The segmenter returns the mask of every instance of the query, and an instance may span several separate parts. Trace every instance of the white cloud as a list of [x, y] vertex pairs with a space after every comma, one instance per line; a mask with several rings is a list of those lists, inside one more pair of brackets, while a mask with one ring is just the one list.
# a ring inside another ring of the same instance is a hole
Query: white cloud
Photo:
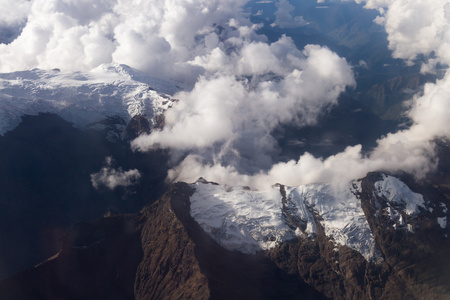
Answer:
[[[190, 1], [184, 0], [148, 1], [99, 0], [90, 1], [47, 0], [36, 0], [29, 2], [19, 2], [19, 6], [26, 3], [30, 6], [28, 17], [24, 8], [22, 13], [16, 12], [12, 14], [14, 20], [24, 20], [24, 16], [28, 18], [21, 35], [8, 45], [0, 44], [0, 73], [35, 68], [51, 69], [56, 67], [66, 71], [89, 70], [103, 63], [115, 62], [127, 64], [158, 77], [173, 78], [193, 83], [202, 70], [187, 63], [198, 56], [207, 54], [212, 43], [211, 39], [205, 40], [205, 36], [210, 36], [217, 29], [215, 25], [220, 24], [225, 25], [232, 17], [247, 23], [241, 12], [246, 0], [213, 0]], [[11, 1], [1, 2], [12, 6]]]
[[[295, 185], [316, 182], [328, 182], [339, 183], [363, 176], [369, 171], [380, 170], [410, 172], [418, 178], [423, 178], [436, 167], [437, 161], [434, 150], [434, 140], [440, 138], [450, 139], [450, 100], [450, 70], [442, 79], [425, 85], [423, 92], [414, 96], [409, 103], [410, 107], [409, 116], [414, 123], [409, 129], [389, 134], [378, 141], [378, 146], [369, 154], [362, 154], [360, 146], [349, 147], [343, 152], [324, 159], [314, 157], [307, 153], [301, 156], [297, 161], [281, 162], [274, 165], [267, 171], [262, 171], [253, 176], [242, 175], [234, 166], [215, 164], [204, 164], [200, 157], [190, 156], [169, 174], [171, 179], [195, 180], [198, 174], [207, 174], [209, 180], [256, 187], [261, 187], [278, 182], [290, 185]], [[429, 72], [438, 64], [449, 67], [450, 63], [449, 45], [450, 37], [449, 31], [450, 1], [440, 0], [436, 1], [370, 0], [366, 2], [366, 8], [374, 8], [380, 10], [381, 16], [378, 20], [386, 27], [390, 47], [393, 51], [395, 57], [404, 59], [412, 64], [420, 54], [431, 59], [421, 68]], [[185, 170], [192, 170], [191, 174]], [[319, 67], [318, 70], [327, 70]]]
[[450, 38], [449, 30], [450, 20], [450, 2], [447, 0], [437, 0], [433, 1], [421, 0], [410, 1], [400, 0], [359, 0], [358, 3], [365, 2], [365, 8], [376, 9], [380, 11], [380, 17], [377, 19], [380, 24], [384, 25], [388, 35], [389, 47], [393, 50], [394, 56], [412, 62], [416, 59], [418, 55], [431, 56], [437, 56], [448, 65], [450, 62], [450, 55], [448, 51]]
[[[200, 152], [208, 159], [221, 163], [239, 166], [240, 170], [257, 170], [270, 167], [272, 163], [270, 156], [276, 149], [277, 145], [270, 132], [281, 123], [295, 123], [301, 126], [315, 123], [318, 117], [329, 106], [335, 104], [340, 93], [348, 86], [354, 85], [353, 73], [347, 62], [328, 49], [323, 47], [310, 45], [302, 52], [296, 49], [291, 39], [284, 36], [278, 41], [269, 45], [261, 42], [245, 42], [231, 55], [214, 63], [219, 65], [211, 76], [203, 77], [198, 81], [192, 91], [179, 93], [176, 97], [180, 101], [165, 114], [165, 129], [141, 136], [131, 144], [135, 149], [144, 150], [159, 147]], [[207, 58], [201, 62], [206, 66], [213, 65], [208, 61], [225, 54]], [[219, 67], [222, 60], [226, 65]]]
[[[448, 99], [450, 94], [450, 76], [448, 71], [442, 80], [425, 85], [423, 93], [414, 96], [410, 103], [410, 110], [409, 115], [414, 124], [409, 129], [389, 134], [378, 141], [378, 145], [370, 154], [363, 154], [360, 146], [348, 147], [345, 151], [324, 159], [315, 157], [307, 153], [303, 155], [296, 161], [283, 162], [277, 163], [266, 171], [262, 171], [252, 176], [244, 175], [236, 168], [230, 165], [212, 164], [205, 164], [200, 156], [189, 156], [176, 168], [170, 172], [169, 178], [179, 180], [195, 180], [199, 174], [205, 174], [209, 180], [240, 185], [249, 185], [255, 187], [263, 187], [278, 182], [290, 185], [296, 185], [315, 182], [321, 182], [344, 183], [351, 179], [364, 176], [367, 172], [376, 170], [397, 171], [405, 171], [413, 174], [418, 178], [423, 178], [436, 167], [437, 161], [435, 155], [433, 141], [438, 138], [449, 138], [450, 106]], [[449, 65], [447, 52], [441, 51], [447, 44], [447, 26], [440, 16], [444, 16], [448, 6], [447, 1], [438, 1], [438, 6], [434, 2], [428, 7], [423, 7], [426, 3], [422, 1], [407, 2], [399, 1], [368, 1], [366, 6], [376, 8], [382, 12], [386, 28], [389, 35], [390, 46], [394, 51], [395, 56], [410, 61], [414, 60], [418, 55], [433, 56], [434, 66], [438, 63]], [[402, 11], [407, 11], [409, 18], [400, 15]], [[421, 19], [413, 26], [410, 22], [418, 18]], [[428, 40], [429, 44], [425, 44], [422, 39]], [[327, 70], [320, 67], [316, 70]]]
[[276, 19], [272, 26], [278, 26], [281, 28], [293, 28], [300, 27], [304, 26], [308, 24], [302, 16], [297, 16], [293, 17], [291, 13], [295, 10], [295, 7], [288, 2], [288, 0], [280, 0], [275, 3], [277, 10], [275, 14]]
[[[134, 148], [144, 150], [159, 146], [190, 154], [181, 164], [170, 172], [170, 178], [193, 180], [201, 176], [211, 180], [236, 184], [260, 185], [278, 182], [293, 185], [318, 181], [340, 181], [362, 176], [369, 171], [380, 169], [410, 171], [421, 177], [434, 166], [432, 139], [448, 136], [450, 76], [425, 86], [424, 95], [417, 95], [411, 101], [410, 117], [414, 123], [411, 128], [380, 139], [377, 147], [371, 154], [363, 155], [359, 146], [349, 147], [343, 152], [325, 159], [315, 158], [306, 153], [296, 161], [273, 163], [271, 157], [277, 150], [277, 143], [270, 133], [279, 123], [314, 124], [318, 116], [335, 103], [338, 96], [346, 87], [354, 85], [352, 70], [346, 61], [325, 47], [310, 45], [299, 51], [290, 38], [284, 36], [274, 43], [268, 44], [265, 37], [257, 34], [259, 26], [251, 23], [241, 11], [247, 0], [174, 0], [140, 1], [108, 0], [80, 1], [59, 0], [5, 1], [0, 2], [11, 14], [0, 8], [0, 26], [14, 26], [26, 20], [22, 33], [13, 43], [0, 45], [0, 72], [36, 68], [60, 68], [64, 70], [89, 70], [103, 63], [113, 62], [124, 63], [158, 77], [176, 79], [189, 84], [193, 89], [175, 95], [180, 101], [166, 114], [166, 127], [147, 136], [142, 136], [133, 142]], [[450, 5], [448, 0], [366, 0], [357, 0], [381, 12], [377, 22], [385, 26], [394, 56], [412, 63], [421, 54], [431, 59], [423, 67], [424, 72], [432, 72], [436, 65], [450, 65], [449, 35]], [[91, 177], [94, 185], [103, 184], [111, 188], [120, 185], [127, 185], [140, 178], [137, 170], [124, 171], [107, 166]], [[294, 7], [286, 0], [281, 0], [276, 3], [276, 25], [285, 28], [304, 26], [307, 22], [300, 16], [293, 17]]]
[[367, 156], [362, 154], [360, 145], [348, 147], [342, 152], [324, 159], [315, 157], [309, 153], [305, 153], [296, 161], [280, 162], [275, 164], [267, 171], [263, 171], [251, 176], [240, 173], [236, 167], [217, 164], [205, 164], [200, 156], [188, 156], [178, 167], [170, 170], [168, 178], [173, 181], [182, 181], [193, 182], [201, 176], [212, 181], [234, 185], [246, 185], [256, 188], [263, 189], [275, 183], [280, 183], [292, 186], [303, 184], [322, 182], [327, 182], [337, 185], [342, 185], [353, 179], [364, 177], [368, 172], [379, 170], [395, 172], [400, 170], [413, 174], [418, 178], [423, 178], [435, 168], [434, 151], [434, 145], [428, 142], [405, 139], [402, 135], [409, 135], [409, 132], [391, 135], [379, 141], [379, 145], [375, 151]]
[[133, 185], [137, 183], [141, 176], [140, 172], [136, 169], [124, 171], [120, 167], [117, 169], [112, 168], [112, 164], [113, 160], [112, 157], [105, 157], [105, 166], [98, 172], [90, 175], [93, 187], [97, 189], [101, 186], [105, 186], [112, 190], [118, 187], [127, 187]]
[[10, 27], [19, 25], [24, 22], [27, 18], [30, 8], [32, 2], [25, 0], [2, 0], [0, 3], [0, 27]]
[[[203, 0], [197, 1], [179, 0], [137, 1], [111, 0], [78, 1], [60, 0], [34, 0], [31, 4], [27, 22], [21, 35], [9, 45], [0, 45], [0, 71], [5, 72], [38, 67], [47, 69], [56, 68], [68, 71], [89, 70], [103, 63], [114, 62], [127, 64], [157, 77], [176, 79], [191, 85], [193, 89], [176, 95], [180, 102], [167, 112], [165, 129], [139, 138], [133, 143], [134, 147], [143, 150], [158, 146], [201, 154], [206, 161], [238, 166], [240, 171], [255, 172], [260, 168], [267, 169], [272, 165], [271, 154], [278, 148], [270, 132], [280, 123], [313, 124], [319, 115], [336, 102], [338, 95], [348, 86], [355, 85], [351, 68], [346, 61], [328, 49], [310, 45], [302, 51], [298, 50], [290, 38], [283, 36], [276, 42], [268, 44], [266, 36], [256, 34], [261, 25], [252, 24], [242, 10], [247, 0]], [[286, 0], [277, 3], [277, 16], [280, 27], [304, 25], [304, 20], [290, 15], [293, 8]], [[137, 174], [118, 171], [105, 167], [102, 171], [93, 175], [93, 180], [111, 186]]]

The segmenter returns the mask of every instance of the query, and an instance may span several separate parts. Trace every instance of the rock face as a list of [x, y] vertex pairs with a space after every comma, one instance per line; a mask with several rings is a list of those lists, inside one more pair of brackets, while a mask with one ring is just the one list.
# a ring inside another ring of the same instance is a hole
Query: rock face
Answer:
[[447, 214], [448, 201], [441, 193], [429, 186], [417, 184], [413, 185], [412, 180], [405, 178], [405, 182], [410, 182], [409, 186], [414, 186], [415, 191], [424, 197], [417, 202], [417, 211], [412, 211], [411, 207], [401, 201], [396, 201], [396, 195], [391, 190], [390, 195], [382, 195], [376, 192], [380, 182], [386, 181], [386, 176], [378, 173], [371, 173], [363, 180], [362, 205], [377, 242], [383, 254], [385, 265], [389, 268], [390, 272], [400, 284], [404, 294], [411, 294], [412, 298], [421, 299], [448, 299], [450, 292], [450, 262], [447, 257], [450, 249], [450, 243], [448, 237]]
[[180, 183], [175, 185], [159, 200], [137, 215], [108, 217], [92, 223], [86, 223], [76, 226], [69, 234], [60, 253], [55, 257], [30, 270], [21, 273], [0, 283], [0, 294], [8, 299], [250, 299], [296, 298], [323, 299], [322, 295], [308, 286], [300, 279], [281, 270], [264, 255], [248, 255], [224, 249], [211, 239], [192, 218], [189, 213], [190, 209], [189, 197], [193, 192], [192, 188], [186, 184]]
[[206, 234], [190, 215], [190, 205], [189, 198], [194, 191], [189, 185], [180, 183], [173, 186], [163, 198], [144, 212], [148, 216], [148, 220], [143, 229], [142, 234], [144, 257], [137, 271], [135, 290], [136, 299], [272, 299], [276, 298], [307, 299], [323, 299], [322, 295], [307, 285], [296, 276], [292, 276], [281, 270], [262, 253], [258, 255], [248, 255], [235, 251], [227, 251]]
[[142, 228], [142, 244], [144, 256], [137, 270], [135, 287], [136, 299], [208, 299], [210, 292], [206, 276], [201, 273], [199, 263], [195, 256], [195, 243], [190, 237], [185, 227], [175, 212], [189, 203], [185, 201], [191, 191], [182, 185], [176, 185], [160, 200], [153, 205], [143, 211], [143, 216], [147, 221]]
[[[447, 299], [450, 295], [450, 264], [447, 258], [450, 248], [450, 244], [447, 236], [448, 228], [441, 220], [446, 220], [446, 198], [433, 188], [414, 184], [415, 190], [423, 195], [423, 202], [417, 201], [416, 212], [410, 208], [396, 192], [401, 190], [401, 185], [392, 190], [386, 182], [393, 179], [381, 173], [371, 173], [361, 181], [361, 205], [374, 237], [377, 247], [381, 252], [382, 261], [375, 263], [368, 262], [356, 251], [341, 245], [334, 249], [331, 241], [324, 233], [323, 228], [318, 221], [318, 233], [316, 238], [298, 240], [283, 244], [269, 251], [269, 256], [284, 270], [292, 274], [297, 274], [313, 287], [332, 299]], [[383, 182], [387, 186], [380, 192]]]
[[[195, 186], [182, 183], [174, 184], [162, 198], [138, 214], [106, 217], [95, 222], [79, 224], [72, 229], [65, 240], [63, 248], [58, 255], [32, 269], [21, 273], [0, 283], [0, 295], [6, 299], [328, 299], [447, 299], [450, 295], [450, 264], [446, 257], [450, 249], [447, 233], [446, 219], [448, 202], [445, 197], [432, 187], [415, 184], [413, 192], [398, 178], [378, 173], [372, 173], [360, 181], [357, 195], [373, 236], [380, 259], [371, 263], [358, 251], [336, 242], [327, 232], [319, 210], [310, 207], [316, 227], [313, 235], [299, 234], [268, 249], [251, 254], [224, 249], [192, 216], [191, 199], [196, 192]], [[289, 190], [285, 188], [282, 208], [288, 207]], [[301, 219], [282, 215], [293, 223], [306, 226]], [[414, 197], [413, 205], [406, 201]]]

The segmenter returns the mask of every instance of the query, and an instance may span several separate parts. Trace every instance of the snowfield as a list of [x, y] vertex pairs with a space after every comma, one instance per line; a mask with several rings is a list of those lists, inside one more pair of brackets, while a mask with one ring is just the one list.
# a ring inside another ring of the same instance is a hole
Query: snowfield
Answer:
[[[284, 204], [280, 186], [275, 186], [265, 191], [256, 191], [241, 187], [231, 187], [199, 181], [191, 185], [195, 188], [195, 192], [191, 197], [191, 215], [211, 237], [227, 249], [240, 251], [248, 254], [263, 250], [267, 250], [282, 242], [306, 235], [313, 239], [317, 233], [317, 222], [314, 214], [320, 215], [321, 219], [320, 223], [324, 228], [326, 235], [333, 239], [335, 243], [347, 246], [358, 251], [369, 261], [376, 261], [380, 260], [380, 255], [376, 250], [374, 239], [361, 207], [361, 203], [358, 196], [359, 182], [354, 181], [342, 189], [338, 189], [329, 184], [313, 184], [294, 187], [285, 187], [286, 200]], [[285, 214], [291, 214], [304, 225], [302, 229], [296, 227], [285, 218]]]
[[[191, 215], [211, 237], [228, 250], [234, 250], [249, 254], [264, 250], [268, 250], [283, 242], [297, 238], [316, 238], [318, 225], [323, 228], [326, 236], [337, 245], [346, 246], [359, 252], [368, 261], [377, 263], [382, 261], [382, 256], [377, 247], [366, 217], [361, 207], [360, 196], [362, 192], [360, 180], [354, 180], [342, 188], [325, 183], [288, 187], [276, 185], [265, 191], [252, 190], [245, 187], [232, 187], [210, 183], [202, 179], [191, 185], [196, 191], [191, 197]], [[383, 173], [381, 179], [374, 183], [373, 194], [384, 200], [387, 206], [382, 210], [393, 222], [394, 229], [408, 230], [413, 233], [413, 225], [406, 222], [405, 217], [428, 211], [423, 196], [410, 190], [408, 186], [399, 179]], [[439, 217], [436, 222], [444, 230], [447, 226], [447, 217]], [[447, 213], [446, 205], [441, 203], [442, 213]]]
[[68, 73], [62, 72], [57, 69], [47, 71], [38, 69], [0, 74], [0, 135], [15, 128], [20, 122], [23, 115], [33, 115], [43, 112], [56, 113], [66, 120], [81, 128], [92, 123], [101, 121], [108, 117], [120, 117], [127, 121], [136, 115], [144, 115], [152, 125], [155, 121], [154, 117], [162, 113], [172, 105], [173, 101], [170, 96], [179, 90], [175, 82], [169, 82], [146, 75], [125, 65], [113, 64], [106, 64], [84, 73], [80, 72]]

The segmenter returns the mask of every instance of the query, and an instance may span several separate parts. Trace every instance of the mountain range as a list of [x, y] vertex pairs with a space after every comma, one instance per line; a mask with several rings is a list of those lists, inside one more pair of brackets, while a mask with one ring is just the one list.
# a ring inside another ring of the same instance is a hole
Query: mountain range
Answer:
[[[447, 74], [437, 52], [405, 60], [393, 50], [391, 33], [387, 31], [386, 11], [366, 9], [378, 1], [331, 1], [248, 1], [204, 6], [198, 16], [190, 1], [169, 9], [166, 2], [163, 10], [150, 9], [152, 18], [167, 14], [170, 21], [160, 26], [146, 14], [134, 19], [135, 11], [124, 9], [120, 0], [112, 9], [106, 2], [92, 3], [92, 16], [70, 9], [73, 4], [56, 5], [59, 17], [72, 13], [66, 23], [81, 21], [76, 28], [99, 23], [98, 32], [91, 28], [92, 40], [103, 34], [106, 52], [117, 46], [110, 56], [135, 64], [142, 59], [142, 70], [123, 63], [107, 62], [78, 72], [58, 66], [0, 73], [0, 299], [84, 299], [450, 299], [450, 222], [450, 144], [444, 128], [439, 128], [445, 105], [431, 106], [441, 98], [425, 98], [429, 93], [440, 96]], [[0, 25], [0, 60], [5, 49], [26, 34], [31, 17], [17, 28]], [[128, 47], [145, 56], [120, 56], [125, 39]], [[193, 22], [180, 25], [176, 20], [190, 14]], [[243, 11], [232, 17], [236, 4]], [[152, 28], [150, 37], [138, 32]], [[146, 12], [142, 2], [132, 4]], [[424, 72], [434, 61], [433, 72]]]
[[137, 214], [104, 217], [94, 222], [81, 223], [72, 228], [66, 236], [61, 251], [45, 262], [0, 283], [0, 292], [11, 299], [174, 299], [244, 299], [248, 298], [269, 299], [400, 299], [446, 299], [449, 295], [449, 269], [447, 256], [449, 249], [447, 221], [449, 203], [446, 197], [436, 189], [427, 185], [416, 186], [414, 192], [399, 178], [381, 173], [370, 173], [366, 177], [352, 183], [348, 190], [334, 195], [330, 186], [304, 186], [292, 188], [279, 185], [264, 193], [243, 188], [221, 186], [202, 179], [193, 184], [178, 183], [170, 187], [163, 197]]

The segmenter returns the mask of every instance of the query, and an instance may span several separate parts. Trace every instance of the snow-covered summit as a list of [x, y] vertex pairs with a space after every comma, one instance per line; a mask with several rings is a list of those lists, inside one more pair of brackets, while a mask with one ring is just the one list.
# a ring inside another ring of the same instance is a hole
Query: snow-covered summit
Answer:
[[274, 247], [279, 243], [299, 237], [316, 237], [318, 222], [324, 229], [326, 235], [331, 238], [335, 243], [347, 246], [358, 251], [369, 261], [378, 261], [379, 257], [371, 230], [361, 207], [359, 182], [353, 182], [343, 189], [337, 189], [329, 184], [313, 184], [294, 187], [286, 187], [277, 185], [265, 191], [257, 191], [246, 188], [211, 184], [204, 181], [198, 181], [191, 186], [196, 190], [191, 197], [191, 215], [211, 237], [224, 247], [230, 250], [236, 250], [246, 253], [254, 253], [261, 250], [267, 250]]
[[413, 235], [417, 232], [430, 229], [447, 237], [448, 233], [447, 229], [448, 209], [442, 198], [414, 192], [403, 181], [396, 177], [377, 172], [372, 172], [362, 179], [354, 180], [343, 186], [337, 186], [327, 183], [310, 184], [290, 187], [277, 184], [264, 191], [258, 191], [243, 187], [232, 187], [225, 185], [212, 184], [202, 179], [191, 185], [195, 191], [190, 198], [191, 206], [191, 215], [208, 234], [226, 249], [240, 251], [247, 254], [270, 249], [281, 243], [294, 239], [314, 239], [324, 234], [336, 246], [335, 250], [339, 251], [338, 244], [358, 251], [368, 261], [380, 263], [384, 258], [375, 237], [383, 236], [382, 240], [391, 234], [402, 236], [406, 234]]
[[244, 253], [251, 253], [272, 248], [281, 242], [294, 238], [295, 234], [284, 221], [282, 215], [282, 197], [278, 188], [274, 187], [265, 191], [256, 191], [243, 187], [229, 187], [225, 185], [216, 185], [201, 180], [192, 185], [195, 189], [195, 193], [190, 197], [191, 207], [191, 215], [208, 234], [226, 249], [240, 251]]
[[154, 117], [162, 113], [173, 104], [170, 96], [180, 89], [175, 83], [152, 77], [127, 66], [118, 64], [104, 64], [88, 72], [62, 72], [57, 69], [49, 70], [34, 69], [27, 71], [0, 74], [0, 135], [11, 130], [20, 123], [21, 116], [26, 114], [33, 115], [42, 112], [56, 113], [79, 128], [89, 124], [100, 121], [110, 116], [118, 116], [127, 121], [135, 115], [143, 115], [153, 124]]
[[411, 215], [419, 213], [419, 208], [425, 209], [425, 202], [423, 196], [410, 190], [408, 186], [397, 178], [389, 175], [381, 174], [381, 180], [377, 181], [374, 186], [376, 194], [380, 197], [384, 197], [388, 201], [389, 205], [393, 205], [403, 207], [407, 215]]

